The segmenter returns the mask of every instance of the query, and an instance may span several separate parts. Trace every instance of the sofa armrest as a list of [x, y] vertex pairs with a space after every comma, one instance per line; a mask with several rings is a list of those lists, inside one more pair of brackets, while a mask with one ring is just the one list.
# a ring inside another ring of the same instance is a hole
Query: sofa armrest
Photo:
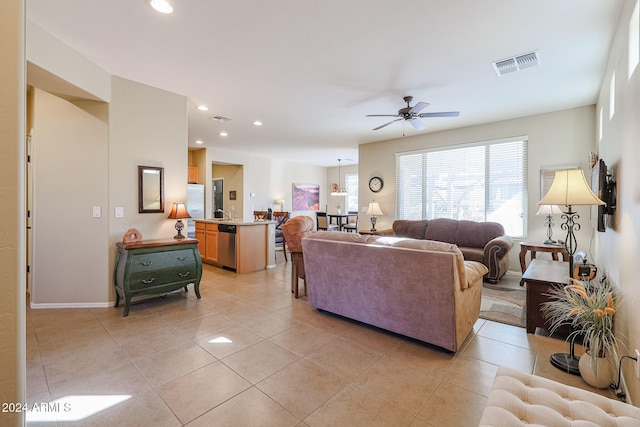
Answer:
[[505, 235], [494, 238], [485, 245], [484, 250], [485, 258], [489, 252], [495, 252], [495, 256], [504, 257], [510, 251], [514, 244], [513, 239], [508, 236]]
[[495, 283], [507, 272], [509, 265], [509, 252], [515, 243], [510, 236], [502, 235], [491, 240], [484, 246], [484, 263], [489, 269], [489, 273], [487, 274], [487, 278], [490, 283]]

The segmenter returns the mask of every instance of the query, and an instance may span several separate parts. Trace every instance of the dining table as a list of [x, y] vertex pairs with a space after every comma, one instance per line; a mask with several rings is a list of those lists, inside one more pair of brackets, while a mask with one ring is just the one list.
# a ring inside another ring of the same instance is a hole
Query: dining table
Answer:
[[348, 223], [350, 217], [356, 217], [359, 215], [356, 213], [349, 213], [345, 214], [326, 214], [329, 219], [329, 224], [334, 224], [338, 226], [340, 231], [342, 231], [344, 225]]

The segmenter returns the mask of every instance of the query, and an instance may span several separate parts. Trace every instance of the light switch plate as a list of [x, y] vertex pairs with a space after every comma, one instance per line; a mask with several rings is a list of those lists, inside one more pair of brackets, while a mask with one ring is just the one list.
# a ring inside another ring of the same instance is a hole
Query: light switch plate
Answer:
[[99, 206], [94, 206], [92, 212], [93, 218], [100, 218], [101, 216], [101, 207]]
[[115, 210], [115, 217], [118, 218], [123, 218], [124, 216], [124, 208], [122, 207], [116, 207]]

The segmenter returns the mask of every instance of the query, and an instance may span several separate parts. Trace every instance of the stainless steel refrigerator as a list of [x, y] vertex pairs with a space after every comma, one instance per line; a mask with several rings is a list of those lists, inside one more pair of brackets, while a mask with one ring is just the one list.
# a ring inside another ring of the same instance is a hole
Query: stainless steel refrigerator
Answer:
[[187, 210], [192, 219], [187, 219], [187, 236], [193, 238], [195, 237], [195, 224], [194, 219], [205, 219], [205, 186], [202, 184], [188, 184], [187, 205]]

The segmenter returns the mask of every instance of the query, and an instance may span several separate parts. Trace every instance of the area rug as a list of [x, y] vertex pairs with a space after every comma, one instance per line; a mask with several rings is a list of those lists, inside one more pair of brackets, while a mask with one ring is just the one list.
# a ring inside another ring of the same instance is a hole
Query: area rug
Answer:
[[526, 321], [526, 297], [525, 286], [519, 286], [521, 275], [519, 274], [509, 272], [495, 285], [487, 283], [483, 283], [483, 290], [480, 315], [480, 318], [521, 327], [525, 327]]

